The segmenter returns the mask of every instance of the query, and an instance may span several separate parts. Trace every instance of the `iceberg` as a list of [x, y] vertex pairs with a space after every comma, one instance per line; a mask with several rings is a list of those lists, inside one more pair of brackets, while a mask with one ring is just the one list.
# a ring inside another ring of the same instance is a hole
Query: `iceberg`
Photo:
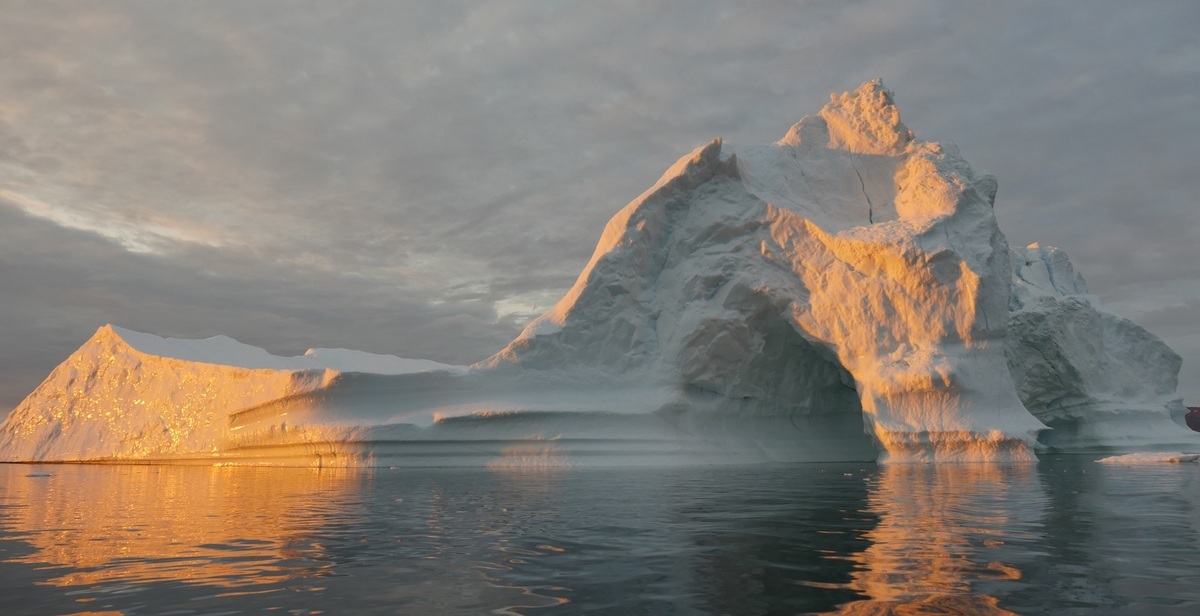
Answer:
[[221, 337], [200, 341], [169, 340], [106, 325], [65, 362], [0, 425], [0, 460], [141, 460], [320, 465], [473, 464], [526, 466], [775, 460], [917, 462], [1034, 460], [1039, 449], [1151, 446], [1164, 441], [1194, 443], [1170, 415], [1183, 407], [1174, 393], [1180, 358], [1144, 329], [1105, 310], [1086, 290], [1064, 254], [1049, 248], [1011, 251], [993, 213], [998, 181], [971, 168], [954, 147], [920, 140], [902, 123], [891, 92], [878, 79], [832, 98], [819, 114], [804, 117], [773, 145], [738, 145], [716, 139], [678, 160], [655, 184], [609, 220], [590, 260], [566, 295], [501, 351], [469, 368], [326, 348], [288, 359]]
[[1095, 296], [1088, 293], [1085, 281], [1062, 251], [1033, 244], [1023, 251], [1013, 250], [1013, 289], [1006, 349], [1010, 370], [1025, 408], [1052, 429], [1041, 434], [1041, 445], [1049, 450], [1091, 450], [1163, 448], [1198, 445], [1196, 434], [1177, 423], [1187, 412], [1175, 390], [1182, 360], [1172, 349], [1144, 328], [1106, 309]]
[[1165, 464], [1178, 464], [1195, 462], [1200, 458], [1200, 454], [1194, 453], [1172, 452], [1141, 452], [1105, 457], [1095, 461], [1099, 463], [1120, 466], [1135, 466]]
[[425, 360], [410, 360], [341, 349], [313, 349], [299, 357], [282, 358], [224, 336], [200, 340], [168, 339], [106, 325], [60, 366], [11, 413], [0, 429], [0, 454], [4, 460], [80, 461], [106, 459], [149, 459], [196, 456], [216, 452], [233, 442], [229, 433], [237, 429], [238, 418], [268, 403], [295, 399], [332, 387], [344, 371], [391, 375], [419, 373], [460, 374], [466, 369]]

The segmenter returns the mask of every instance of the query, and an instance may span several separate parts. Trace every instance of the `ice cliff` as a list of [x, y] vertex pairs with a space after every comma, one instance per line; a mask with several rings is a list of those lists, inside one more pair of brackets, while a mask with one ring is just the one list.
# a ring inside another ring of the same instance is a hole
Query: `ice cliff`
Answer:
[[1173, 444], [1196, 445], [1198, 437], [1172, 420], [1187, 413], [1175, 390], [1182, 359], [1156, 336], [1129, 320], [1110, 312], [1087, 290], [1085, 282], [1062, 251], [1037, 245], [1011, 252], [1014, 272], [1006, 350], [1009, 368], [1024, 405], [1035, 416], [1052, 428], [1040, 436], [1043, 446], [1060, 449], [1169, 447]]
[[568, 293], [506, 348], [469, 369], [342, 351], [316, 351], [302, 358], [278, 358], [223, 338], [190, 345], [104, 327], [13, 412], [0, 430], [0, 460], [317, 458], [378, 465], [383, 457], [442, 461], [455, 452], [483, 464], [563, 464], [591, 456], [669, 455], [688, 460], [730, 459], [931, 461], [1032, 459], [1037, 447], [1143, 447], [1190, 436], [1169, 419], [1182, 406], [1173, 393], [1180, 359], [1145, 330], [1102, 309], [1062, 254], [1047, 248], [1012, 253], [992, 214], [997, 180], [972, 170], [955, 148], [918, 140], [902, 122], [890, 92], [877, 80], [835, 97], [816, 115], [805, 117], [774, 145], [735, 145], [717, 139], [678, 160], [657, 183], [610, 219], [590, 260]]

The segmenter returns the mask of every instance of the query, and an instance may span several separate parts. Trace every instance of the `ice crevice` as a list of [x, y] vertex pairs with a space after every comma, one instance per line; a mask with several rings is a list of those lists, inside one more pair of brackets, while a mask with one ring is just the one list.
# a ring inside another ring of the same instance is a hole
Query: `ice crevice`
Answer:
[[866, 203], [868, 211], [868, 224], [874, 224], [874, 211], [870, 196], [866, 190], [866, 186], [861, 174], [858, 170], [854, 155], [851, 153], [850, 158], [851, 164], [859, 181], [861, 191]]

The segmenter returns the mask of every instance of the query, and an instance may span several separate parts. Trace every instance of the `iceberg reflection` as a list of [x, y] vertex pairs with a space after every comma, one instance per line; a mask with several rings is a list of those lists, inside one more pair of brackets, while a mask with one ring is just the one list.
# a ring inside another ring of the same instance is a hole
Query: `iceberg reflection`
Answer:
[[358, 491], [362, 472], [343, 469], [282, 469], [169, 466], [86, 466], [62, 465], [42, 477], [15, 466], [5, 466], [2, 530], [26, 543], [32, 550], [7, 562], [29, 563], [43, 570], [61, 570], [62, 574], [45, 577], [40, 583], [57, 586], [77, 586], [113, 583], [130, 584], [177, 581], [223, 587], [271, 584], [298, 577], [298, 573], [318, 576], [333, 560], [322, 545], [309, 539], [311, 531], [346, 515], [346, 500]]
[[[299, 609], [329, 613], [535, 613], [888, 614], [892, 613], [1049, 614], [1083, 612], [1200, 614], [1194, 553], [1200, 542], [1200, 467], [1180, 464], [1113, 468], [1082, 457], [1053, 457], [1034, 466], [816, 464], [685, 467], [596, 468], [519, 464], [479, 468], [362, 469], [64, 465], [0, 465], [0, 613], [8, 614], [111, 613], [241, 613]], [[549, 439], [543, 451], [514, 450], [512, 459], [555, 457]]]
[[1039, 538], [1047, 502], [1034, 465], [963, 465], [896, 465], [881, 467], [876, 484], [869, 491], [868, 510], [879, 516], [879, 524], [864, 535], [873, 545], [849, 558], [858, 565], [848, 586], [869, 598], [842, 605], [839, 614], [933, 613], [946, 614], [1014, 614], [1000, 605], [999, 599], [1024, 586], [1022, 568], [1032, 562], [1036, 554], [1023, 544]]

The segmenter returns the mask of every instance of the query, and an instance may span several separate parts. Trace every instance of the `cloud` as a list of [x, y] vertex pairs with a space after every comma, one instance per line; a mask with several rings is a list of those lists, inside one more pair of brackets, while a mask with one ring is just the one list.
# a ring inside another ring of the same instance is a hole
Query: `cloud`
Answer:
[[200, 236], [187, 229], [164, 226], [145, 222], [137, 223], [130, 221], [110, 220], [90, 215], [86, 212], [73, 208], [52, 205], [38, 199], [0, 188], [0, 204], [17, 209], [28, 215], [47, 220], [64, 228], [90, 232], [115, 242], [130, 252], [137, 253], [159, 252], [169, 246], [179, 242], [204, 244], [218, 248], [222, 244], [217, 238]]
[[[588, 257], [605, 221], [682, 154], [718, 135], [736, 142], [772, 142], [803, 114], [817, 111], [830, 93], [880, 75], [895, 92], [906, 122], [922, 138], [956, 141], [972, 164], [1000, 176], [999, 219], [1014, 245], [1039, 241], [1067, 249], [1101, 298], [1138, 314], [1191, 301], [1200, 291], [1194, 248], [1200, 237], [1192, 147], [1200, 138], [1200, 45], [1193, 40], [1200, 7], [1190, 0], [1153, 4], [1011, 2], [978, 6], [939, 0], [852, 2], [404, 2], [39, 2], [6, 8], [0, 18], [0, 204], [0, 253], [5, 260], [0, 293], [0, 329], [20, 342], [0, 350], [0, 367], [25, 376], [0, 383], [10, 400], [33, 388], [52, 358], [60, 359], [107, 320], [165, 335], [229, 335], [281, 352], [328, 344], [459, 362], [478, 360], [501, 346], [529, 314], [565, 292]], [[1200, 329], [1193, 315], [1165, 314], [1161, 333]], [[1184, 383], [1180, 390], [1200, 401], [1200, 383]]]

